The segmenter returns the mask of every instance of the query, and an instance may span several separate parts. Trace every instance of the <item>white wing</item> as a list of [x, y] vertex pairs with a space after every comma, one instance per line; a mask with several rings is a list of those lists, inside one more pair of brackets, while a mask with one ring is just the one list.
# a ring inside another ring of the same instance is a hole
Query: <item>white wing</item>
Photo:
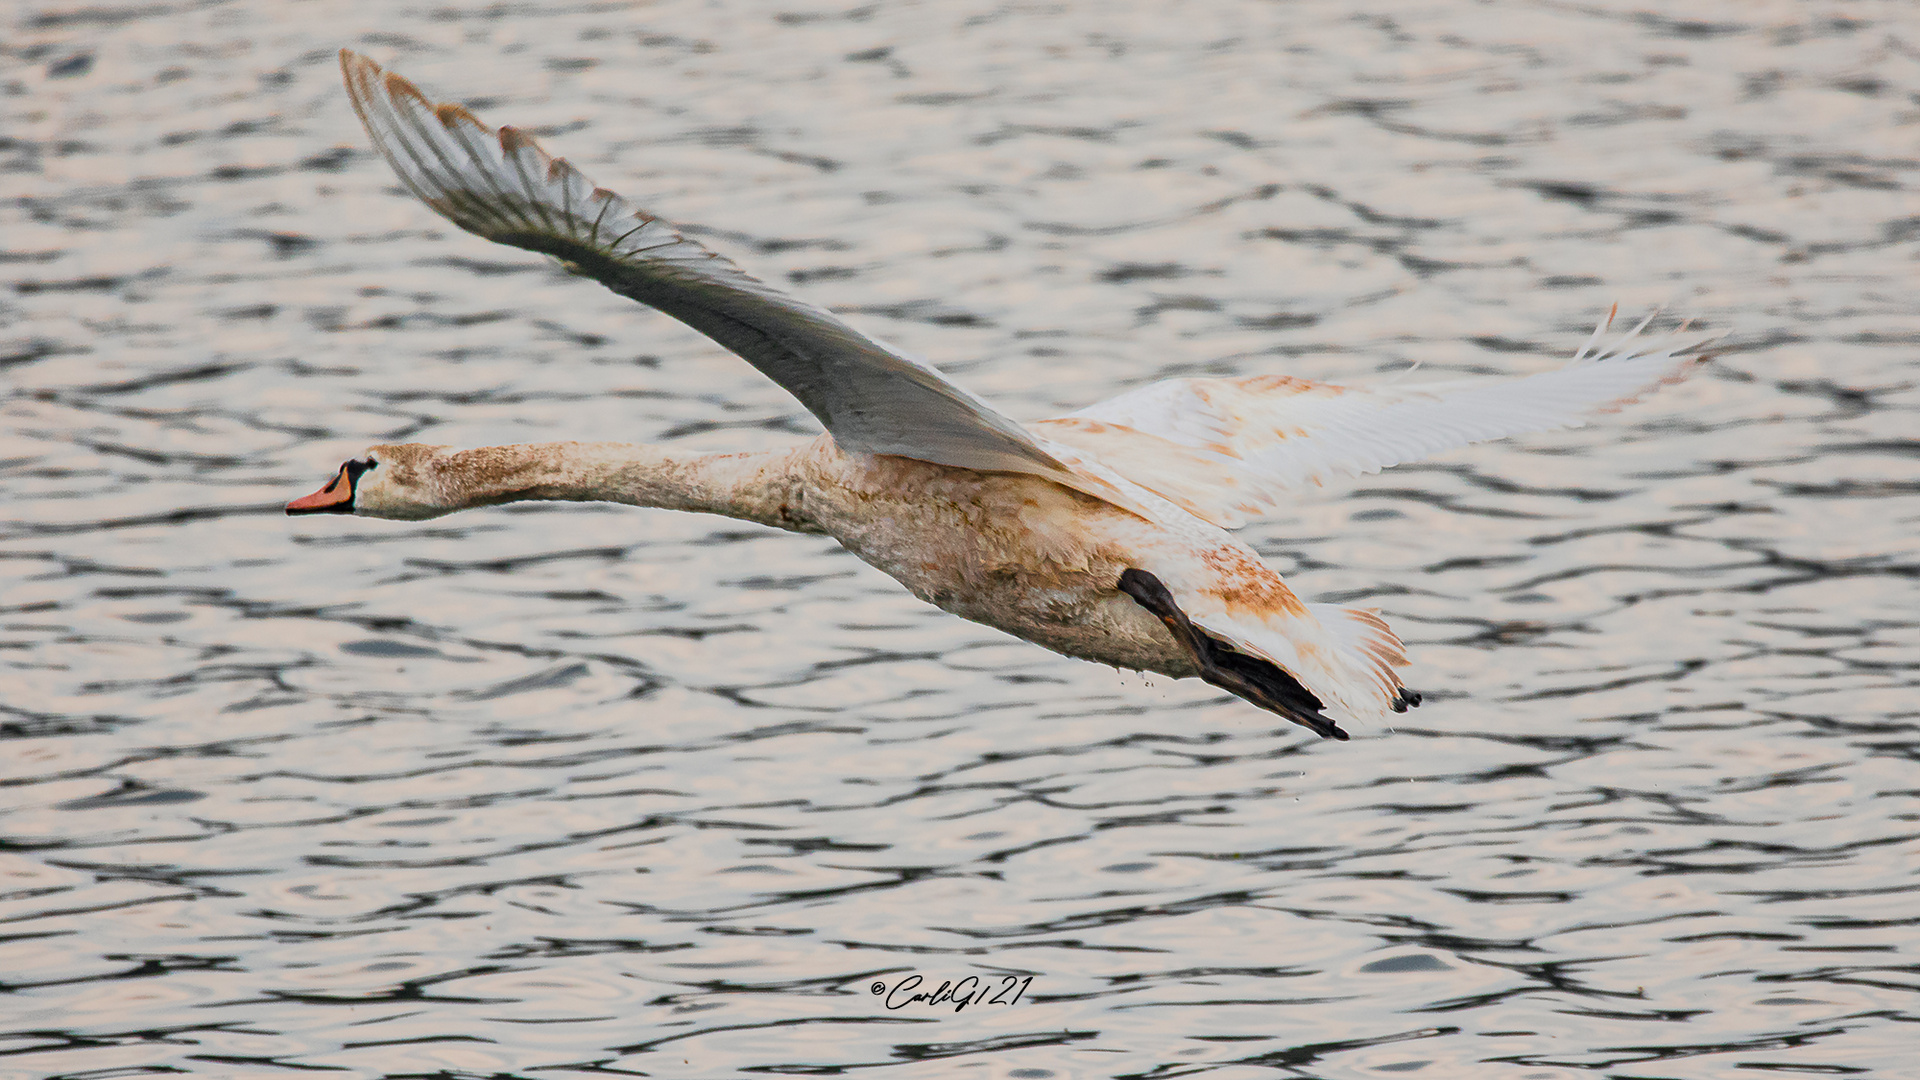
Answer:
[[1713, 338], [1637, 341], [1646, 321], [1595, 354], [1605, 321], [1571, 362], [1556, 370], [1522, 378], [1349, 387], [1278, 376], [1169, 380], [1139, 388], [1064, 417], [1033, 423], [1035, 434], [1093, 456], [1120, 475], [1222, 528], [1236, 528], [1282, 504], [1289, 492], [1333, 478], [1371, 473], [1447, 449], [1526, 432], [1583, 425], [1591, 414], [1618, 409], [1659, 386], [1678, 380], [1705, 357], [1689, 352]]
[[828, 311], [787, 296], [609, 191], [594, 186], [563, 160], [548, 157], [528, 135], [508, 126], [494, 133], [458, 104], [433, 105], [411, 83], [346, 49], [340, 56], [349, 95], [376, 147], [418, 198], [459, 227], [486, 239], [546, 254], [614, 291], [679, 319], [749, 361], [798, 399], [848, 451], [900, 455], [951, 466], [1035, 474], [1078, 487], [1092, 486], [1047, 453], [1026, 429], [924, 365], [855, 330]]

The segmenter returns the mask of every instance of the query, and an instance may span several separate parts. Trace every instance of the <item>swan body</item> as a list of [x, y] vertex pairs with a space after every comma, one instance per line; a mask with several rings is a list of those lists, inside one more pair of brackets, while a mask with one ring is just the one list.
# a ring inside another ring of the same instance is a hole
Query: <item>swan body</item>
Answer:
[[1170, 380], [1130, 391], [1065, 417], [1018, 424], [923, 364], [858, 331], [829, 312], [779, 292], [549, 156], [518, 129], [490, 130], [458, 105], [434, 105], [407, 81], [346, 50], [340, 55], [350, 96], [375, 145], [418, 197], [457, 225], [487, 239], [550, 255], [570, 270], [692, 325], [776, 379], [820, 420], [827, 433], [797, 447], [752, 453], [694, 453], [647, 445], [569, 442], [463, 449], [415, 444], [378, 445], [286, 510], [412, 520], [520, 500], [606, 501], [724, 515], [798, 532], [826, 534], [928, 603], [1070, 656], [1180, 678], [1196, 676], [1327, 737], [1346, 739], [1338, 718], [1368, 719], [1419, 704], [1396, 673], [1407, 661], [1402, 644], [1375, 611], [1305, 603], [1231, 530], [1283, 504], [1293, 491], [1477, 441], [1577, 423], [1685, 375], [1702, 341], [1637, 341], [1645, 322], [1599, 350], [1604, 324], [1566, 367], [1527, 378], [1349, 388], [1280, 376]]

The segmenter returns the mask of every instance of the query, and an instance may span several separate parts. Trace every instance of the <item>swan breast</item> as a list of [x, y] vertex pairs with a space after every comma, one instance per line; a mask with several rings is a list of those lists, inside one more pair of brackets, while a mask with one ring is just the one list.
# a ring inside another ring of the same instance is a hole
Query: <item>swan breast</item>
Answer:
[[1191, 661], [1162, 625], [1116, 588], [1121, 572], [1148, 557], [1144, 549], [1163, 541], [1160, 528], [1107, 502], [1034, 476], [959, 469], [896, 456], [848, 454], [824, 445], [815, 456], [806, 495], [807, 517], [859, 558], [897, 580], [918, 598], [949, 612], [1071, 656], [1179, 677], [1191, 674]]

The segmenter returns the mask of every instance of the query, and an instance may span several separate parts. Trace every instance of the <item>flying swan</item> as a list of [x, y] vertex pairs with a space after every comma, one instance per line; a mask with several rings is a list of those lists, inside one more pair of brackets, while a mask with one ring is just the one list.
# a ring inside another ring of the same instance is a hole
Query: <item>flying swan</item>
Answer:
[[1347, 739], [1337, 721], [1376, 719], [1420, 703], [1395, 671], [1408, 662], [1401, 642], [1375, 611], [1305, 603], [1232, 530], [1284, 503], [1292, 492], [1334, 477], [1361, 475], [1468, 443], [1580, 423], [1685, 375], [1703, 341], [1638, 341], [1643, 323], [1597, 352], [1605, 322], [1567, 366], [1526, 378], [1347, 387], [1275, 375], [1173, 379], [1139, 388], [1065, 416], [1020, 424], [919, 362], [862, 333], [826, 310], [786, 295], [584, 177], [512, 126], [493, 132], [458, 104], [433, 104], [407, 80], [346, 49], [340, 53], [347, 90], [374, 144], [417, 197], [459, 227], [488, 240], [552, 256], [567, 269], [680, 320], [742, 357], [793, 394], [825, 427], [825, 434], [794, 448], [751, 453], [694, 453], [650, 445], [568, 442], [463, 449], [417, 444], [378, 445], [343, 466], [323, 489], [287, 504], [287, 514], [338, 513], [408, 521], [521, 500], [601, 501], [719, 514], [802, 533], [826, 534], [930, 604], [1072, 657], [1209, 683], [1326, 737]]

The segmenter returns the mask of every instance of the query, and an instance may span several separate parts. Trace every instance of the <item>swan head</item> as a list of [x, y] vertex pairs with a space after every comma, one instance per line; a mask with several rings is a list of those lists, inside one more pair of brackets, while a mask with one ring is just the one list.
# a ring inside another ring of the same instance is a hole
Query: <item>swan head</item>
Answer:
[[448, 497], [440, 480], [440, 465], [451, 452], [449, 447], [418, 444], [393, 444], [372, 446], [363, 457], [346, 461], [332, 479], [318, 491], [286, 504], [287, 515], [334, 513], [397, 520], [425, 520], [453, 512], [461, 507]]

